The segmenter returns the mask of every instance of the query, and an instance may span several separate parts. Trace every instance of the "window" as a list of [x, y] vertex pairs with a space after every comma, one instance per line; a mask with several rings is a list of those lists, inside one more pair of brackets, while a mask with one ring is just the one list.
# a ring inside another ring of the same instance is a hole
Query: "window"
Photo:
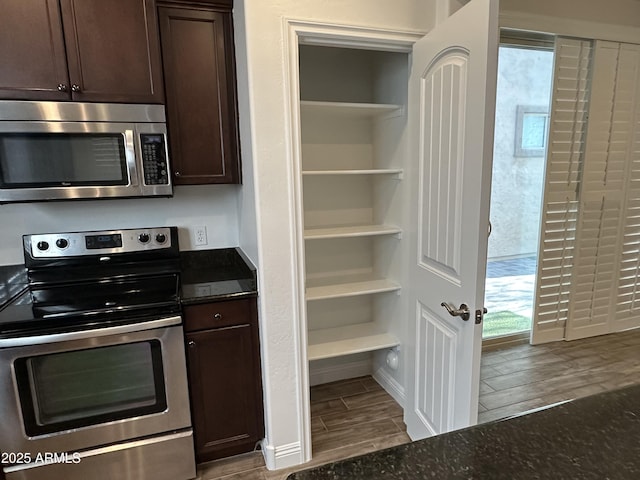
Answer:
[[532, 106], [518, 105], [516, 114], [515, 157], [544, 157], [545, 154], [549, 115], [548, 110], [545, 106]]

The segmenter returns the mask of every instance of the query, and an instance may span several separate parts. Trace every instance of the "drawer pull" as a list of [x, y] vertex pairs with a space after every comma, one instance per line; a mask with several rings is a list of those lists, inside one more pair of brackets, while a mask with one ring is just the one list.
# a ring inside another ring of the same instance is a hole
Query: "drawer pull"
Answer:
[[213, 317], [216, 320], [220, 320], [222, 318], [222, 314], [218, 313], [215, 313]]
[[191, 340], [187, 342], [189, 343], [188, 344], [189, 348], [193, 348], [192, 349], [196, 347], [196, 342], [192, 340]]

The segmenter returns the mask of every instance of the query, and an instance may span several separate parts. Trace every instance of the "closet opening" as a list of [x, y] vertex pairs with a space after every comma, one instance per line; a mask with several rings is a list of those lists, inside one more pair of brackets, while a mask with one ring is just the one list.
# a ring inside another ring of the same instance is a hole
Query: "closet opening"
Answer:
[[405, 136], [409, 57], [405, 52], [299, 44], [300, 166], [303, 222], [305, 297], [309, 368], [312, 455], [336, 455], [329, 450], [342, 450], [344, 457], [409, 441], [401, 407], [392, 395], [390, 385], [404, 385], [400, 347], [403, 342], [405, 325], [401, 302], [403, 251], [402, 233], [406, 223], [405, 193], [403, 171], [406, 154]]

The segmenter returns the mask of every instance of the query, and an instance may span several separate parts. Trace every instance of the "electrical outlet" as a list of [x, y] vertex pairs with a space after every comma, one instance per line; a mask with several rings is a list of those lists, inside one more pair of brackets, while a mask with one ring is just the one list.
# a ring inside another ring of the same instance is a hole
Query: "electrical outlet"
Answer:
[[197, 246], [208, 245], [206, 226], [193, 226], [193, 240], [195, 245]]

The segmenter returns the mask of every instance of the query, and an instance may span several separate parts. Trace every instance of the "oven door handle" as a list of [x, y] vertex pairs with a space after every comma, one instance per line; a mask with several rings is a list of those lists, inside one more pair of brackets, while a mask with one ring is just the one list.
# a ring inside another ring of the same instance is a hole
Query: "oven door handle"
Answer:
[[181, 324], [182, 320], [180, 316], [171, 316], [150, 321], [116, 326], [112, 327], [75, 331], [44, 335], [40, 335], [0, 339], [0, 348], [20, 347], [27, 346], [47, 344], [77, 340], [88, 339], [112, 335], [118, 335], [167, 327]]

